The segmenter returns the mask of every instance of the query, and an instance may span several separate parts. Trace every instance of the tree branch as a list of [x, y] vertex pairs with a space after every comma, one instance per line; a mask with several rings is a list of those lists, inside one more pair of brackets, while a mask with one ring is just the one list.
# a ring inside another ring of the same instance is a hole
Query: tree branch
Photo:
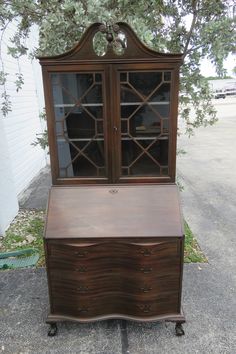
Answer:
[[197, 18], [197, 0], [193, 0], [192, 4], [193, 10], [193, 16], [191, 26], [187, 36], [187, 38], [183, 53], [183, 59], [185, 58], [188, 53], [188, 48], [191, 38], [196, 22]]

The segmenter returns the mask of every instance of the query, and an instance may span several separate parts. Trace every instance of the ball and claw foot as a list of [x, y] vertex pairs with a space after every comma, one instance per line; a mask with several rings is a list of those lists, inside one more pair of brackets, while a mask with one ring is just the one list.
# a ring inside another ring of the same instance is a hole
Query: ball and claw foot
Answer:
[[50, 326], [48, 333], [48, 336], [52, 337], [56, 335], [57, 333], [57, 324], [55, 323], [51, 323]]
[[183, 331], [182, 323], [177, 322], [175, 328], [176, 334], [177, 336], [181, 336], [185, 334], [184, 329]]

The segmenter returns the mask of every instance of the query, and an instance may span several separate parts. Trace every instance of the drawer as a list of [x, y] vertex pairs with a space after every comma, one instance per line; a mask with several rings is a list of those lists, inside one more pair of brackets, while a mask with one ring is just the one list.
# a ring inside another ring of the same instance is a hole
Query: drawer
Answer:
[[123, 272], [114, 272], [111, 274], [100, 274], [92, 276], [85, 276], [74, 278], [72, 273], [63, 271], [54, 275], [52, 271], [50, 278], [51, 292], [53, 296], [60, 293], [67, 294], [68, 296], [73, 295], [95, 295], [115, 293], [118, 294], [128, 294], [134, 296], [139, 296], [140, 298], [153, 299], [157, 295], [165, 294], [173, 292], [178, 292], [180, 279], [180, 276], [178, 272], [167, 272], [166, 269], [163, 273], [159, 273], [146, 276], [146, 275], [135, 276], [124, 271]]
[[63, 262], [63, 260], [48, 260], [49, 272], [55, 277], [69, 277], [73, 278], [78, 279], [89, 276], [96, 276], [102, 273], [108, 275], [112, 273], [113, 274], [117, 272], [128, 272], [134, 276], [142, 275], [146, 277], [150, 274], [162, 273], [163, 275], [179, 271], [180, 261], [180, 256], [175, 256], [177, 257], [173, 257], [171, 261], [168, 258], [161, 260], [157, 258], [144, 260], [118, 257], [116, 258], [108, 257], [104, 259], [90, 260], [76, 260], [69, 262]]
[[112, 269], [120, 269], [120, 267], [124, 267], [127, 269], [147, 273], [151, 271], [153, 267], [158, 268], [162, 268], [167, 264], [173, 264], [175, 267], [179, 262], [179, 254], [180, 240], [175, 240], [173, 241], [165, 241], [154, 243], [140, 243], [128, 242], [130, 243], [116, 242], [92, 243], [88, 244], [72, 243], [49, 244], [48, 249], [47, 256], [50, 268], [52, 269], [77, 271], [81, 273], [89, 271], [92, 272], [96, 272], [98, 268], [102, 271], [108, 271]]
[[59, 315], [64, 315], [71, 316], [83, 319], [107, 315], [117, 315], [143, 317], [157, 316], [170, 313], [174, 314], [179, 312], [178, 303], [178, 293], [173, 292], [168, 294], [156, 295], [155, 299], [148, 300], [133, 296], [121, 294], [103, 294], [95, 296], [83, 296], [69, 295], [61, 293], [53, 297], [53, 313]]

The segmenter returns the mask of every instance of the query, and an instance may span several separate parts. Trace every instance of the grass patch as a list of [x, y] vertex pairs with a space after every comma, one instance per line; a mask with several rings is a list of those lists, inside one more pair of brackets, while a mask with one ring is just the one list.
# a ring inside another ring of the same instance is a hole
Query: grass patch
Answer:
[[[33, 248], [39, 250], [40, 257], [37, 266], [39, 267], [45, 265], [44, 253], [43, 240], [43, 234], [45, 218], [45, 211], [24, 210], [20, 210], [16, 218], [15, 218], [6, 232], [6, 236], [0, 240], [0, 252], [4, 252], [28, 248]], [[185, 221], [184, 225], [185, 231], [185, 244], [184, 259], [185, 263], [198, 262], [207, 262], [206, 258], [202, 252], [194, 236], [187, 223]]]
[[24, 210], [20, 210], [18, 214], [11, 224], [6, 233], [5, 237], [0, 240], [0, 252], [4, 252], [29, 248], [38, 249], [40, 257], [37, 266], [43, 266], [45, 262], [44, 259], [43, 236], [45, 213], [44, 211]]
[[201, 250], [189, 226], [185, 220], [184, 224], [185, 236], [185, 241], [184, 258], [184, 262], [187, 263], [206, 262], [207, 262], [207, 259]]

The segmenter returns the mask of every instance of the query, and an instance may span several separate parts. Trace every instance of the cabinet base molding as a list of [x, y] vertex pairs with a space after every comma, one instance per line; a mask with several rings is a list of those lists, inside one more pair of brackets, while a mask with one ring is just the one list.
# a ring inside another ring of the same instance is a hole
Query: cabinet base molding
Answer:
[[186, 323], [185, 317], [182, 313], [180, 314], [172, 314], [156, 316], [145, 318], [138, 318], [134, 316], [127, 316], [116, 314], [101, 316], [94, 317], [85, 319], [80, 319], [77, 317], [62, 315], [57, 315], [49, 314], [46, 320], [47, 325], [48, 324], [52, 324], [56, 322], [62, 322], [66, 321], [82, 323], [86, 323], [99, 321], [113, 319], [127, 320], [139, 322], [151, 322], [160, 321]]
[[157, 316], [150, 317], [143, 319], [138, 318], [133, 316], [127, 316], [116, 314], [109, 315], [103, 316], [98, 316], [93, 318], [85, 319], [80, 319], [76, 317], [70, 316], [66, 316], [49, 314], [45, 322], [50, 325], [48, 333], [48, 336], [52, 337], [56, 335], [58, 330], [57, 325], [58, 322], [62, 322], [67, 321], [81, 323], [86, 323], [112, 319], [117, 320], [127, 320], [139, 322], [158, 322], [156, 321], [175, 322], [175, 330], [176, 336], [181, 336], [185, 334], [183, 329], [182, 324], [186, 322], [183, 312], [179, 314], [172, 314]]

